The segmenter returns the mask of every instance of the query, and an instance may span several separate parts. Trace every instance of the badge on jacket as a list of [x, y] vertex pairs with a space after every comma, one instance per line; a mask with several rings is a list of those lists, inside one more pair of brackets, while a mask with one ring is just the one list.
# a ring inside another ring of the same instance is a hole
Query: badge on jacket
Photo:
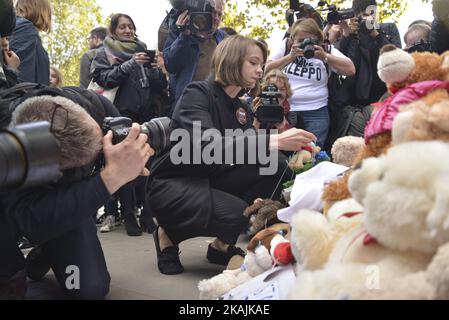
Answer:
[[238, 122], [242, 125], [246, 125], [248, 122], [248, 112], [243, 108], [238, 108], [236, 112], [236, 117]]

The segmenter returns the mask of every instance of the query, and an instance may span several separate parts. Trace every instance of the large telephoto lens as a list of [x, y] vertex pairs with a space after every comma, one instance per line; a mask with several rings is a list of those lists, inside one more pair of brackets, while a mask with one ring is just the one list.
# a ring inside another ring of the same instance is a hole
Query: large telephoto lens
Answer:
[[167, 117], [163, 117], [159, 118], [155, 118], [148, 122], [144, 123], [141, 127], [141, 132], [147, 134], [148, 138], [148, 142], [153, 149], [158, 153], [166, 149], [170, 144], [170, 137], [171, 133], [170, 124], [171, 120]]
[[49, 123], [42, 121], [19, 125], [11, 129], [0, 129], [0, 189], [7, 190], [22, 187], [30, 187], [56, 181], [60, 177], [59, 162], [59, 146], [57, 141], [49, 130]]

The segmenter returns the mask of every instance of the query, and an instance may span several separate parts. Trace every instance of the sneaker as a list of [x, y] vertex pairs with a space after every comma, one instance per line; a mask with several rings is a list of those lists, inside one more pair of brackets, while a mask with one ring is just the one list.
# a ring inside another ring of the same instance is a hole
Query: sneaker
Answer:
[[115, 225], [115, 217], [112, 215], [108, 215], [103, 222], [102, 227], [101, 225], [100, 232], [103, 233], [111, 232]]

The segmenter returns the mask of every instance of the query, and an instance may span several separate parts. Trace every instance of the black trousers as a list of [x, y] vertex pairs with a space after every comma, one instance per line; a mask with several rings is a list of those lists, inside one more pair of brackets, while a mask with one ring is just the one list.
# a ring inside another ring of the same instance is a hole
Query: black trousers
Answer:
[[[70, 298], [86, 300], [99, 299], [103, 299], [109, 291], [110, 277], [106, 264], [104, 255], [97, 234], [97, 229], [92, 219], [86, 219], [85, 222], [75, 229], [56, 239], [50, 241], [42, 245], [43, 252], [48, 260], [62, 289]], [[76, 287], [79, 282], [79, 288]], [[79, 275], [79, 279], [75, 278]]]
[[258, 198], [266, 199], [272, 197], [275, 201], [280, 198], [283, 183], [291, 179], [293, 175], [292, 171], [288, 167], [287, 158], [284, 154], [279, 153], [279, 163], [276, 174], [271, 176], [260, 175], [260, 167], [255, 165], [240, 165], [225, 167], [216, 174], [210, 178], [213, 209], [212, 216], [208, 225], [205, 230], [198, 230], [198, 236], [205, 236], [216, 237], [224, 242], [228, 244], [235, 244], [244, 228], [246, 228], [248, 221], [243, 215], [244, 210]]

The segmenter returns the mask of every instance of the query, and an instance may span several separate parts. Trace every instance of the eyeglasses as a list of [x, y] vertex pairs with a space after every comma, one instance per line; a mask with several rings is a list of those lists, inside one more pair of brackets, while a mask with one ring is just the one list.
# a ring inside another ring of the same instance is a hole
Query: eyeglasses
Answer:
[[[54, 133], [59, 131], [64, 130], [67, 128], [69, 119], [69, 113], [67, 109], [58, 104], [57, 103], [53, 111], [51, 119], [51, 123], [50, 132]], [[62, 121], [65, 124], [58, 127], [60, 128], [56, 128], [60, 123], [61, 125], [61, 121], [54, 121], [57, 119], [66, 119]], [[62, 112], [62, 117], [56, 118], [57, 114], [57, 112]]]

